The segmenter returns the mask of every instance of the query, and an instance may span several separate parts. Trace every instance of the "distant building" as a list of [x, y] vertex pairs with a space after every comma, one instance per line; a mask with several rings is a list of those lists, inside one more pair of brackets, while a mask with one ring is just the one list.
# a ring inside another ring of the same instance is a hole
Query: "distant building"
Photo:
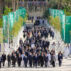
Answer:
[[47, 8], [48, 0], [19, 0], [19, 6], [23, 6], [24, 7], [29, 11], [41, 11]]

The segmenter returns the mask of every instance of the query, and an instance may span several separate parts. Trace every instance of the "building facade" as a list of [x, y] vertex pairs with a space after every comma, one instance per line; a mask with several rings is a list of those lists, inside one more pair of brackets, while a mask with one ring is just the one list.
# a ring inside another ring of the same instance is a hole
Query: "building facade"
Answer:
[[22, 6], [26, 8], [28, 12], [29, 10], [29, 12], [36, 11], [43, 11], [47, 8], [48, 0], [19, 0], [19, 6]]

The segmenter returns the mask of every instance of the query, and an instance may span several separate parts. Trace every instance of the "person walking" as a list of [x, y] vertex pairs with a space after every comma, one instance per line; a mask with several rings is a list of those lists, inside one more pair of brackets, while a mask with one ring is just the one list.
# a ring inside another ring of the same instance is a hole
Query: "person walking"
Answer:
[[63, 54], [62, 55], [61, 50], [58, 54], [58, 58], [59, 66], [63, 65], [62, 64]]
[[20, 53], [19, 52], [19, 57], [17, 58], [18, 62], [18, 67], [22, 66], [21, 65], [22, 58]]
[[0, 68], [1, 68], [2, 56], [0, 56]]
[[8, 67], [10, 67], [11, 63], [11, 56], [12, 55], [8, 54], [7, 59], [8, 63]]
[[25, 53], [23, 58], [24, 62], [24, 66], [27, 67], [28, 59], [27, 55]]
[[29, 66], [32, 67], [33, 57], [32, 53], [30, 51], [29, 57], [28, 55], [29, 62]]
[[44, 64], [44, 58], [43, 51], [40, 56], [40, 62], [42, 68]]
[[49, 49], [47, 54], [48, 58], [48, 68], [50, 66], [51, 56]]
[[55, 54], [52, 50], [51, 55], [51, 63], [53, 67], [55, 67], [55, 63], [56, 59]]
[[38, 57], [36, 53], [34, 53], [33, 58], [33, 66], [36, 67], [37, 67], [38, 61]]
[[2, 60], [3, 66], [5, 66], [6, 56], [7, 55], [3, 53], [2, 56]]
[[15, 52], [14, 55], [12, 57], [13, 67], [15, 67], [17, 59]]
[[46, 51], [44, 57], [45, 67], [49, 66], [48, 65], [48, 57]]

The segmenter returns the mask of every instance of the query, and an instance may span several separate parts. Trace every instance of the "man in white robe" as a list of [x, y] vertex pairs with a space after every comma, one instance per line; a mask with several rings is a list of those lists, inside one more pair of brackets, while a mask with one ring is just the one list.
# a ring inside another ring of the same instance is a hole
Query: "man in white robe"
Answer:
[[68, 46], [64, 48], [64, 57], [67, 58], [68, 58], [69, 54], [69, 47]]

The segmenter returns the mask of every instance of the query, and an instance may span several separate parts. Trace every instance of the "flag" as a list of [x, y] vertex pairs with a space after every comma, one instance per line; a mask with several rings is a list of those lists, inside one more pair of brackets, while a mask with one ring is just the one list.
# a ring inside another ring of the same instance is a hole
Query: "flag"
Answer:
[[3, 42], [7, 43], [8, 41], [8, 27], [7, 29], [8, 25], [8, 16], [6, 15], [4, 16], [3, 17]]

